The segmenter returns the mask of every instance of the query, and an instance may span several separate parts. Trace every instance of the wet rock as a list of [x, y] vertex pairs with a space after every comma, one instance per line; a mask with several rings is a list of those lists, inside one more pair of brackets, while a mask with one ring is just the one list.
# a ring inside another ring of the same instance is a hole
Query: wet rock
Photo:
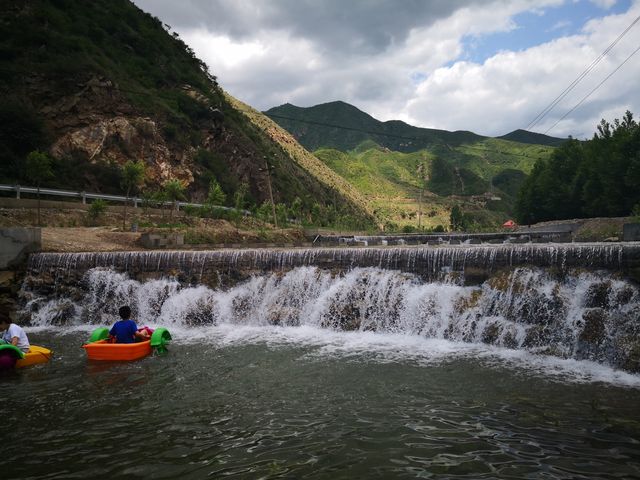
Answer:
[[457, 316], [463, 315], [473, 309], [477, 307], [479, 303], [483, 293], [481, 289], [474, 289], [468, 296], [460, 297], [456, 302], [454, 307], [454, 311]]
[[623, 369], [632, 373], [640, 373], [640, 340], [635, 336], [627, 336], [619, 339], [616, 343], [616, 349], [617, 353], [616, 363], [618, 367]]
[[544, 325], [533, 325], [527, 329], [525, 338], [523, 342], [523, 347], [528, 348], [537, 347], [541, 347], [547, 345], [549, 341], [549, 337], [548, 328]]
[[272, 307], [269, 311], [267, 315], [267, 319], [269, 323], [273, 325], [294, 326], [298, 326], [300, 322], [299, 321], [300, 310], [296, 308], [292, 307], [283, 307]]
[[611, 289], [611, 284], [610, 280], [605, 282], [595, 283], [589, 287], [585, 294], [585, 308], [607, 308], [609, 303], [609, 296]]
[[487, 325], [482, 333], [482, 342], [489, 344], [494, 344], [497, 340], [500, 334], [500, 328], [496, 323]]
[[605, 340], [605, 326], [607, 319], [607, 313], [599, 308], [583, 312], [583, 323], [582, 330], [578, 336], [576, 350], [576, 357], [580, 359], [589, 359], [596, 360], [605, 353], [602, 348]]

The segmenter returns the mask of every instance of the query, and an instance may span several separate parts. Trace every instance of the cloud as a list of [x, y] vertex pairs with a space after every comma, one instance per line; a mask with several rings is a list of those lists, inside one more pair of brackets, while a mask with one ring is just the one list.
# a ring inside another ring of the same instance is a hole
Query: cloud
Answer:
[[[629, 12], [590, 21], [578, 35], [558, 39], [519, 51], [511, 51], [508, 44], [481, 64], [464, 61], [468, 56], [465, 51], [475, 38], [518, 29], [515, 17], [525, 11], [544, 15], [545, 10], [573, 0], [470, 0], [440, 1], [404, 0], [400, 6], [395, 0], [363, 0], [347, 2], [335, 0], [278, 0], [255, 2], [240, 0], [197, 1], [135, 0], [138, 5], [172, 26], [208, 65], [223, 87], [233, 95], [259, 109], [265, 109], [288, 102], [303, 107], [335, 100], [346, 101], [382, 120], [400, 119], [416, 125], [453, 130], [464, 129], [487, 135], [500, 135], [524, 126], [568, 85], [640, 12], [640, 2], [636, 0]], [[573, 115], [560, 123], [550, 134], [559, 135], [590, 136], [605, 110], [621, 117], [625, 109], [640, 110], [631, 79], [638, 76], [638, 62], [629, 62]], [[639, 34], [633, 29], [588, 79], [551, 116], [535, 129], [546, 129], [626, 57], [632, 44], [638, 45]], [[598, 4], [608, 8], [611, 2], [600, 0]]]

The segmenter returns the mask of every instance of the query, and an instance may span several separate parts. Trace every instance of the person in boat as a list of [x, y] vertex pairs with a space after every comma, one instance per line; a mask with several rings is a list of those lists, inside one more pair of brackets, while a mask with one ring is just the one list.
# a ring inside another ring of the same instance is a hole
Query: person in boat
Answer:
[[143, 341], [149, 340], [154, 331], [153, 329], [145, 325], [145, 326], [138, 328], [137, 332], [138, 332], [137, 338]]
[[24, 329], [12, 322], [8, 315], [4, 312], [0, 312], [0, 330], [3, 331], [2, 337], [2, 341], [15, 346], [25, 353], [29, 352], [30, 346], [28, 338]]
[[109, 339], [115, 343], [133, 343], [137, 341], [143, 341], [147, 339], [143, 334], [139, 332], [136, 323], [131, 318], [131, 308], [128, 306], [123, 306], [119, 308], [120, 320], [115, 323], [109, 332]]

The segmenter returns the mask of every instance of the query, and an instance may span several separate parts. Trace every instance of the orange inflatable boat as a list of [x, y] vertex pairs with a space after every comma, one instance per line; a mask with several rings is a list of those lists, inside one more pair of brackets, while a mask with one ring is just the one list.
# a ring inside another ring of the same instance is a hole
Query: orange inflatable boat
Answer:
[[87, 354], [88, 359], [92, 360], [111, 361], [127, 361], [136, 360], [148, 356], [153, 352], [160, 353], [166, 352], [166, 345], [171, 339], [169, 331], [164, 328], [158, 328], [153, 333], [150, 340], [126, 344], [110, 343], [108, 340], [108, 328], [101, 327], [95, 330], [92, 334], [88, 343], [83, 346]]

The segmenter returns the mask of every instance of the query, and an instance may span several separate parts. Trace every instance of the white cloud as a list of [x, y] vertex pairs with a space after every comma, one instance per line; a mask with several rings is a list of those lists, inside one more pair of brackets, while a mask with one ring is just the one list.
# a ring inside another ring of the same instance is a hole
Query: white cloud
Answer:
[[[471, 130], [481, 134], [498, 135], [527, 125], [577, 78], [628, 25], [640, 12], [637, 5], [629, 13], [591, 22], [585, 26], [583, 34], [560, 39], [519, 52], [505, 52], [497, 54], [482, 64], [458, 62], [451, 66], [440, 68], [422, 82], [404, 108], [411, 123], [439, 128]], [[621, 117], [625, 110], [640, 111], [640, 98], [637, 94], [635, 78], [640, 78], [640, 61], [627, 63], [570, 116], [560, 122], [549, 134], [557, 136], [573, 135], [579, 137], [590, 137], [601, 118]], [[535, 131], [546, 131], [565, 113], [589, 93], [639, 45], [640, 28], [624, 38], [592, 71], [542, 122], [534, 127]]]
[[[274, 0], [255, 3], [241, 0], [183, 1], [178, 9], [174, 2], [135, 0], [142, 6], [173, 26], [231, 94], [259, 109], [265, 109], [288, 102], [302, 107], [342, 99], [381, 120], [400, 119], [416, 125], [453, 130], [470, 130], [487, 135], [500, 135], [524, 126], [582, 72], [640, 12], [640, 0], [625, 14], [594, 20], [585, 26], [582, 33], [516, 52], [509, 51], [509, 45], [482, 64], [462, 61], [469, 38], [514, 30], [514, 16], [525, 11], [543, 14], [546, 9], [573, 0], [469, 0], [398, 3], [394, 0], [344, 2], [337, 0], [318, 2], [311, 0]], [[600, 118], [613, 111], [614, 116], [621, 116], [626, 108], [640, 113], [640, 104], [631, 79], [640, 77], [639, 62], [635, 59], [626, 65], [572, 115], [558, 125], [550, 134], [558, 135], [590, 136]], [[620, 63], [640, 41], [640, 25], [636, 25], [588, 78], [535, 130], [543, 131]], [[610, 8], [610, 0], [597, 0], [600, 6]]]

